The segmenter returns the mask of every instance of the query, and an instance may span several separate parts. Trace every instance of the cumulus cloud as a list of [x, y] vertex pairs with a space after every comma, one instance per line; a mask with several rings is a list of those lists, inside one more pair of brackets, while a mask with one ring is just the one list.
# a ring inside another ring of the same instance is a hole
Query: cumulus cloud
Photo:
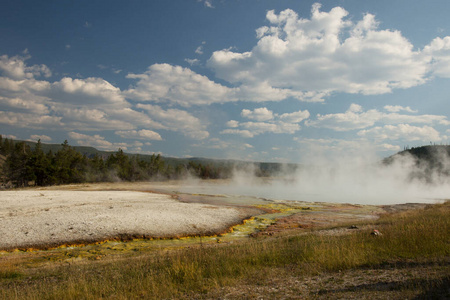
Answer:
[[239, 126], [239, 122], [235, 120], [231, 120], [227, 122], [226, 125], [226, 126], [231, 128], [235, 128]]
[[221, 103], [238, 100], [234, 95], [235, 90], [216, 83], [212, 81], [206, 76], [200, 75], [187, 68], [183, 68], [179, 66], [174, 66], [167, 64], [153, 64], [144, 74], [129, 74], [125, 77], [132, 79], [137, 79], [136, 85], [123, 93], [131, 99], [142, 101], [165, 102], [169, 101], [176, 104], [187, 107], [193, 105], [207, 105], [213, 103]]
[[206, 126], [201, 122], [201, 120], [195, 117], [186, 111], [177, 109], [168, 109], [166, 110], [157, 105], [143, 104], [139, 104], [135, 107], [145, 110], [149, 116], [162, 124], [164, 129], [172, 131], [179, 132], [182, 134], [191, 138], [201, 140], [209, 137], [209, 132], [205, 130]]
[[240, 116], [250, 119], [258, 121], [267, 121], [273, 119], [273, 112], [269, 110], [265, 107], [261, 107], [263, 108], [258, 108], [252, 111], [247, 109], [243, 109]]
[[255, 135], [259, 135], [260, 134], [269, 132], [270, 133], [274, 133], [278, 134], [285, 133], [292, 134], [300, 130], [300, 126], [298, 124], [292, 123], [278, 122], [274, 123], [256, 122], [245, 122], [240, 124], [241, 127], [246, 129], [250, 131]]
[[78, 145], [86, 146], [90, 146], [101, 150], [110, 151], [115, 151], [119, 149], [125, 150], [129, 150], [131, 146], [135, 146], [139, 147], [140, 143], [138, 142], [134, 144], [122, 143], [113, 143], [108, 141], [102, 136], [97, 134], [93, 135], [88, 135], [80, 133], [74, 132], [73, 131], [68, 133], [69, 137], [74, 140], [75, 140]]
[[257, 121], [257, 122], [240, 122], [233, 120], [231, 120], [226, 123], [227, 127], [233, 128], [235, 129], [226, 129], [221, 131], [221, 134], [235, 134], [246, 138], [250, 138], [264, 133], [285, 134], [292, 134], [302, 129], [298, 123], [309, 117], [309, 113], [307, 110], [290, 113], [285, 113], [280, 116], [267, 109], [266, 107], [262, 107], [253, 110], [243, 109], [241, 113], [242, 117]]
[[412, 110], [409, 106], [405, 107], [397, 105], [387, 105], [383, 107], [385, 108], [384, 109], [390, 112], [396, 113], [397, 112], [404, 111], [412, 113], [416, 113], [419, 111], [415, 110]]
[[188, 64], [192, 66], [200, 64], [200, 60], [198, 59], [190, 59], [186, 58], [185, 60]]
[[149, 130], [143, 129], [141, 130], [121, 131], [116, 131], [115, 133], [123, 138], [132, 139], [153, 140], [162, 140], [161, 136], [156, 132]]
[[0, 96], [0, 108], [5, 108], [9, 110], [13, 110], [25, 112], [32, 112], [36, 114], [45, 114], [49, 112], [49, 108], [44, 104], [39, 102], [40, 98], [28, 99], [24, 98], [14, 97], [9, 98]]
[[12, 79], [16, 80], [27, 79], [31, 79], [37, 76], [50, 77], [52, 74], [49, 68], [45, 65], [37, 65], [27, 66], [24, 62], [32, 56], [27, 55], [25, 56], [17, 56], [9, 57], [6, 55], [2, 55], [0, 58], [0, 70], [1, 74]]
[[397, 125], [387, 125], [380, 127], [374, 127], [370, 129], [364, 130], [359, 131], [357, 134], [362, 137], [368, 138], [374, 140], [396, 140], [403, 139], [409, 141], [420, 141], [424, 143], [428, 143], [428, 141], [441, 141], [442, 139], [438, 131], [431, 127], [426, 125], [422, 127], [414, 126], [407, 124], [401, 124]]
[[35, 141], [41, 140], [43, 142], [48, 142], [52, 141], [52, 138], [46, 135], [31, 135], [30, 138], [30, 140]]
[[62, 102], [70, 103], [76, 105], [122, 105], [122, 106], [126, 104], [125, 100], [119, 88], [114, 86], [105, 80], [98, 78], [74, 79], [66, 77], [59, 81], [52, 83], [52, 90], [50, 96]]
[[[347, 131], [359, 129], [362, 129], [373, 126], [378, 122], [386, 124], [416, 123], [429, 124], [438, 123], [436, 124], [446, 125], [450, 124], [446, 116], [436, 115], [407, 115], [395, 113], [387, 113], [381, 112], [375, 109], [364, 111], [360, 105], [352, 104], [345, 113], [338, 113], [322, 115], [318, 114], [315, 120], [309, 120], [304, 123], [309, 126], [331, 129], [337, 131]], [[396, 107], [392, 108], [387, 108], [393, 110], [399, 110]]]
[[438, 37], [434, 39], [431, 43], [424, 48], [423, 52], [431, 57], [431, 69], [433, 74], [442, 77], [446, 78], [450, 78], [450, 36], [447, 36], [443, 38]]
[[254, 133], [253, 133], [248, 130], [234, 129], [226, 129], [219, 132], [222, 134], [232, 134], [239, 135], [242, 137], [246, 138], [250, 138], [254, 137]]
[[301, 110], [296, 112], [290, 113], [286, 113], [281, 115], [280, 118], [282, 121], [290, 123], [299, 123], [304, 120], [309, 118], [310, 116], [310, 114], [308, 110], [302, 111]]
[[298, 14], [289, 8], [278, 13], [272, 10], [267, 12], [266, 18], [271, 25], [256, 29], [258, 41], [251, 51], [239, 53], [228, 49], [215, 51], [207, 62], [207, 66], [214, 70], [217, 77], [237, 85], [242, 90], [250, 91], [262, 82], [279, 92], [270, 94], [272, 101], [280, 98], [291, 97], [306, 101], [321, 101], [332, 92], [371, 94], [381, 94], [390, 92], [394, 89], [411, 87], [425, 82], [430, 66], [430, 61], [434, 61], [434, 73], [446, 77], [448, 64], [449, 37], [442, 39], [435, 39], [431, 45], [425, 48], [425, 54], [414, 50], [413, 46], [398, 30], [379, 29], [379, 23], [372, 14], [366, 14], [360, 21], [352, 22], [348, 17], [348, 12], [340, 7], [336, 7], [327, 12], [320, 11], [321, 5], [315, 4], [312, 8], [310, 19], [299, 18]]
[[25, 128], [29, 127], [34, 129], [55, 128], [60, 128], [64, 125], [61, 121], [61, 117], [56, 116], [42, 115], [38, 115], [31, 113], [20, 113], [12, 112], [0, 111], [0, 124], [4, 124], [12, 126], [21, 128]]

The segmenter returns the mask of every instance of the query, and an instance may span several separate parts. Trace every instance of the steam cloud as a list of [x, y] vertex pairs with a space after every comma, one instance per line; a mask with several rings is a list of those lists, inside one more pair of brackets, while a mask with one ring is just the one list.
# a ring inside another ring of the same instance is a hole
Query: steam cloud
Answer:
[[213, 194], [225, 194], [253, 196], [270, 199], [299, 201], [383, 205], [409, 203], [434, 203], [450, 198], [450, 156], [444, 145], [439, 147], [432, 154], [429, 160], [419, 159], [407, 153], [395, 156], [382, 162], [378, 159], [369, 155], [357, 157], [350, 155], [346, 157], [315, 157], [310, 164], [302, 166], [294, 172], [280, 172], [279, 176], [269, 179], [256, 178], [251, 170], [235, 172], [234, 176], [230, 183], [225, 185], [202, 183], [202, 192]]

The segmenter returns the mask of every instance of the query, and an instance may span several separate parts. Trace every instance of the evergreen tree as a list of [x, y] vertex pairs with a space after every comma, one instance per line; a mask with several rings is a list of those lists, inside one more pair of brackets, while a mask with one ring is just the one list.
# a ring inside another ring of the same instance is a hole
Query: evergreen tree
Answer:
[[25, 143], [22, 142], [15, 144], [13, 151], [7, 156], [5, 163], [5, 174], [10, 181], [16, 186], [27, 186], [29, 181], [34, 179], [29, 169], [28, 164], [30, 149]]
[[35, 184], [39, 186], [43, 186], [48, 184], [48, 168], [49, 162], [47, 158], [42, 149], [42, 145], [39, 139], [34, 149], [31, 153], [30, 158], [28, 164], [30, 171], [33, 175], [34, 181], [35, 179]]

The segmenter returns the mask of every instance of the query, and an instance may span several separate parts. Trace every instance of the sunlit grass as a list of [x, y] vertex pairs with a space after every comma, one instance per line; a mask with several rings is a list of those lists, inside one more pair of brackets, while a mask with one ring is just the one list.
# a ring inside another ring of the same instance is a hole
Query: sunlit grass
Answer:
[[384, 216], [369, 225], [381, 231], [383, 236], [371, 237], [369, 229], [338, 236], [314, 234], [257, 238], [228, 245], [210, 246], [202, 246], [179, 250], [160, 252], [133, 257], [121, 258], [106, 262], [97, 261], [86, 264], [76, 263], [72, 265], [19, 270], [17, 266], [2, 266], [0, 272], [0, 299], [81, 299], [180, 298], [203, 294], [220, 287], [234, 285], [244, 281], [259, 282], [263, 284], [269, 274], [275, 269], [303, 276], [379, 265], [388, 262], [403, 260], [421, 260], [438, 261], [450, 255], [450, 248], [448, 234], [450, 232], [449, 203], [436, 205], [426, 209]]

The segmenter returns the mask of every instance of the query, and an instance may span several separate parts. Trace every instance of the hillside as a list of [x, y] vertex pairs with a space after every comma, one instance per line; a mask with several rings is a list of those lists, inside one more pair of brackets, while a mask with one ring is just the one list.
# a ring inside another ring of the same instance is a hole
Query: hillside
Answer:
[[413, 148], [404, 150], [383, 160], [383, 164], [390, 165], [396, 162], [405, 163], [412, 163], [415, 167], [414, 172], [411, 172], [410, 179], [422, 179], [428, 182], [432, 182], [436, 176], [443, 177], [450, 177], [450, 145], [428, 145], [430, 146], [413, 147]]

